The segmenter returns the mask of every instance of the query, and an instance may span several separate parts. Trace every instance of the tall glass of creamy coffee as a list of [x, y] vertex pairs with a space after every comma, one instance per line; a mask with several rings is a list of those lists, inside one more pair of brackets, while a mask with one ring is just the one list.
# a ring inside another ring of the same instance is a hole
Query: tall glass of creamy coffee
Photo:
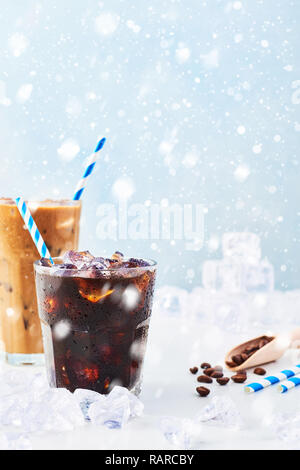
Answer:
[[[43, 348], [40, 323], [37, 308], [33, 264], [40, 256], [13, 199], [3, 198], [0, 201], [0, 346], [1, 356], [11, 364], [17, 365], [26, 364], [39, 364], [43, 362]], [[58, 201], [46, 200], [41, 202], [27, 201], [28, 207], [45, 242], [50, 252], [52, 257], [58, 257], [66, 251], [78, 248], [81, 201], [62, 200]]]

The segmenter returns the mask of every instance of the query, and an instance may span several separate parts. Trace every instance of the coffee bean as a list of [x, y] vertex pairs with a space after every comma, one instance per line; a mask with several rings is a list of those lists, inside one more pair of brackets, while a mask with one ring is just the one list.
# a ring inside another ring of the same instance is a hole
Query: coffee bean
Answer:
[[264, 339], [260, 340], [260, 341], [258, 345], [259, 349], [263, 347], [267, 344], [268, 344], [268, 341]]
[[198, 377], [197, 380], [198, 382], [207, 383], [211, 383], [213, 382], [212, 378], [209, 378], [211, 377], [204, 375], [202, 375]]
[[211, 366], [209, 363], [203, 362], [205, 363], [202, 363], [200, 367], [203, 369], [207, 369], [212, 367]]
[[261, 340], [266, 342], [266, 344], [270, 342], [275, 338], [273, 337], [263, 336], [261, 339]]
[[259, 349], [258, 347], [256, 350], [255, 348], [252, 352], [248, 353], [248, 358], [249, 358], [255, 354]]
[[250, 357], [254, 354], [259, 350], [258, 346], [257, 348], [251, 348], [250, 350], [245, 352], [248, 356], [248, 358]]
[[217, 371], [223, 371], [223, 367], [218, 365], [216, 366], [214, 366], [213, 369]]
[[233, 356], [232, 355], [231, 359], [236, 365], [240, 365], [244, 362], [241, 354], [238, 354]]
[[262, 368], [258, 367], [256, 368], [255, 368], [253, 372], [258, 375], [262, 375], [261, 376], [266, 374], [266, 370]]
[[248, 358], [249, 357], [248, 354], [244, 353], [241, 353], [241, 356], [243, 360], [244, 363]]
[[196, 374], [198, 371], [198, 367], [193, 367], [189, 369], [192, 374]]
[[215, 370], [212, 368], [208, 368], [204, 370], [204, 374], [208, 376], [212, 376], [211, 375]]
[[249, 357], [249, 355], [254, 353], [255, 352], [259, 349], [258, 347], [248, 346], [249, 347], [245, 348], [244, 353], [248, 355]]
[[217, 379], [221, 378], [222, 376], [223, 378], [223, 372], [215, 370], [211, 375], [210, 377]]
[[238, 374], [243, 375], [247, 377], [247, 372], [244, 370], [240, 370], [239, 372], [238, 370]]
[[246, 375], [242, 374], [239, 374], [239, 373], [235, 375], [230, 378], [236, 383], [243, 383], [245, 382], [247, 378]]
[[217, 378], [217, 382], [221, 385], [226, 385], [229, 381], [230, 379], [227, 377], [220, 377], [222, 378]]
[[206, 397], [210, 392], [210, 390], [205, 387], [201, 386], [199, 387], [197, 387], [196, 390], [201, 397]]
[[236, 367], [236, 364], [234, 362], [230, 361], [226, 361], [226, 365], [230, 368]]
[[258, 347], [261, 348], [263, 347], [271, 341], [274, 339], [271, 337], [267, 337], [265, 336], [261, 338], [258, 344]]

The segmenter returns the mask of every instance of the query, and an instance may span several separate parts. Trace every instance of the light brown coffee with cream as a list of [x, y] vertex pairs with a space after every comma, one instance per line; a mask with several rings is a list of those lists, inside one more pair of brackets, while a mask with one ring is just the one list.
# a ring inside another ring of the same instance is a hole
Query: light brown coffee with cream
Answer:
[[[13, 200], [9, 199], [0, 199], [0, 350], [10, 355], [15, 354], [29, 355], [43, 353], [40, 324], [37, 309], [33, 266], [33, 262], [40, 258], [39, 254], [19, 212]], [[52, 257], [57, 257], [68, 250], [78, 248], [80, 214], [81, 210], [81, 203], [77, 201], [62, 200], [58, 201], [47, 200], [39, 202], [28, 202], [28, 206], [39, 230], [50, 252]]]

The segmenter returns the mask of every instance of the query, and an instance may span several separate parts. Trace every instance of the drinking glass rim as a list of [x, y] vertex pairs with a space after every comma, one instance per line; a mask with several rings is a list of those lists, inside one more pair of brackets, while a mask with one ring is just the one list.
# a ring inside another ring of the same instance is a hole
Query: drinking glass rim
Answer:
[[[144, 261], [150, 264], [149, 265], [143, 266], [127, 267], [121, 266], [115, 267], [108, 269], [103, 269], [99, 270], [99, 273], [113, 273], [117, 275], [118, 271], [124, 272], [133, 273], [140, 271], [154, 270], [158, 264], [155, 260], [148, 258], [136, 258]], [[33, 262], [36, 272], [41, 273], [49, 274], [54, 276], [63, 277], [69, 277], [67, 276], [60, 275], [58, 270], [56, 270], [51, 273], [51, 271], [54, 266], [43, 266], [37, 263], [41, 260], [37, 260]], [[89, 270], [69, 269], [65, 268], [65, 269], [70, 277], [86, 277], [83, 275], [90, 272]], [[59, 260], [63, 261], [61, 257], [55, 257], [52, 258], [54, 262], [58, 267], [60, 263], [55, 263], [55, 261]], [[124, 258], [124, 261], [127, 261], [131, 258]], [[97, 277], [93, 278], [89, 277], [87, 278], [94, 279], [98, 279]], [[75, 273], [78, 276], [74, 276]]]
[[[39, 200], [35, 199], [24, 199], [27, 205], [28, 204], [30, 209], [30, 204], [36, 205], [39, 207], [53, 207], [60, 206], [58, 207], [70, 206], [74, 206], [81, 205], [83, 201], [79, 200], [75, 200], [66, 198], [62, 198], [60, 199], [43, 199]], [[0, 197], [0, 204], [7, 205], [11, 205], [16, 206], [16, 203], [14, 199], [9, 197]]]

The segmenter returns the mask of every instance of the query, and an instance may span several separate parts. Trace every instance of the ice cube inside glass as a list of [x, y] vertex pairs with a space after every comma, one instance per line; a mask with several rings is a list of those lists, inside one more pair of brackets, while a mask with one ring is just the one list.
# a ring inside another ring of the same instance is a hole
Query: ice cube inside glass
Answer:
[[114, 385], [120, 385], [138, 394], [141, 386], [141, 373], [149, 328], [156, 271], [156, 263], [151, 260], [139, 260], [139, 265], [125, 260], [112, 262], [109, 267], [103, 258], [97, 258], [78, 268], [57, 258], [53, 267], [48, 267], [47, 263], [35, 262], [35, 275], [39, 315], [41, 321], [48, 379], [51, 387], [63, 387], [73, 392], [76, 388], [84, 388], [103, 393], [109, 393]]

